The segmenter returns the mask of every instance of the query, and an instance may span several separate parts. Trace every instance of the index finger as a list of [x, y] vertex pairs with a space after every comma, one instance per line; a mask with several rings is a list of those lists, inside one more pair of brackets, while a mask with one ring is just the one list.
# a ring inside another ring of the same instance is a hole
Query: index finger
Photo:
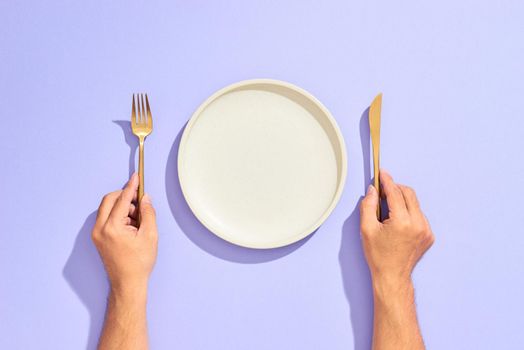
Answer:
[[390, 174], [385, 171], [381, 169], [380, 174], [381, 183], [383, 188], [387, 203], [389, 211], [390, 216], [399, 215], [407, 215], [407, 209], [404, 197], [400, 188], [393, 180]]
[[105, 195], [102, 200], [98, 210], [97, 213], [97, 217], [96, 222], [104, 224], [109, 216], [114, 205], [119, 197], [120, 197], [122, 190], [117, 190], [119, 191], [112, 192]]
[[120, 197], [117, 200], [111, 212], [110, 216], [118, 218], [126, 218], [129, 214], [129, 209], [138, 189], [138, 177], [135, 172], [130, 179], [121, 193]]

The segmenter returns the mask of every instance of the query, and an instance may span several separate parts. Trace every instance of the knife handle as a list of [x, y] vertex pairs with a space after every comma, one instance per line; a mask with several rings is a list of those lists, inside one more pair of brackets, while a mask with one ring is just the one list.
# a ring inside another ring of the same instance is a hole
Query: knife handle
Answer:
[[374, 187], [376, 188], [378, 195], [378, 203], [376, 212], [377, 218], [380, 222], [381, 220], [381, 195], [380, 178], [378, 160], [374, 160]]

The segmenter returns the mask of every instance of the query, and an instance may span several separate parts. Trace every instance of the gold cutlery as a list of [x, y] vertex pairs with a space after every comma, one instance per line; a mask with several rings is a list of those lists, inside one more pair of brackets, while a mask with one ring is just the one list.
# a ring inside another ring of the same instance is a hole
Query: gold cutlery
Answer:
[[381, 108], [382, 100], [382, 93], [379, 93], [374, 99], [371, 104], [369, 111], [369, 124], [372, 143], [373, 151], [374, 179], [374, 185], [377, 190], [379, 197], [379, 203], [377, 207], [377, 217], [380, 222], [381, 217], [381, 213], [380, 200], [381, 196], [380, 179], [379, 171], [380, 167], [379, 161], [380, 141]]
[[[147, 94], [145, 94], [145, 105], [144, 102], [144, 94], [136, 94], [136, 103], [137, 107], [135, 109], [135, 94], [133, 94], [131, 125], [133, 134], [137, 136], [139, 140], [139, 172], [138, 205], [138, 210], [144, 193], [144, 142], [147, 136], [152, 132], [153, 126], [152, 117]], [[138, 214], [138, 224], [140, 224], [140, 217]], [[139, 209], [137, 213], [140, 213]]]

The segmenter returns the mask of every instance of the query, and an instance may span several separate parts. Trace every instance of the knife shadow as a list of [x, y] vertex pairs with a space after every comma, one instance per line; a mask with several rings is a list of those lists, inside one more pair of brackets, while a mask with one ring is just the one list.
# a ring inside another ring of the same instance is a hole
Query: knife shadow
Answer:
[[[373, 301], [370, 272], [363, 251], [360, 236], [360, 223], [359, 204], [358, 202], [353, 211], [343, 224], [342, 231], [341, 245], [339, 253], [339, 260], [344, 290], [350, 309], [350, 318], [354, 339], [354, 350], [370, 350], [372, 343], [373, 321]], [[368, 185], [372, 183], [370, 165], [370, 140], [368, 116], [369, 108], [363, 112], [360, 121], [360, 135], [363, 159], [364, 177], [365, 181], [364, 186], [364, 192]]]
[[184, 125], [177, 135], [170, 151], [166, 167], [166, 193], [170, 209], [177, 223], [185, 235], [196, 245], [208, 253], [221, 259], [233, 262], [248, 264], [261, 263], [278, 259], [287, 255], [294, 251], [307, 242], [316, 231], [305, 238], [293, 244], [283, 247], [271, 249], [253, 249], [238, 246], [228, 242], [217, 236], [200, 223], [189, 207], [182, 193], [178, 176], [178, 166], [177, 161], [180, 142], [185, 126]]

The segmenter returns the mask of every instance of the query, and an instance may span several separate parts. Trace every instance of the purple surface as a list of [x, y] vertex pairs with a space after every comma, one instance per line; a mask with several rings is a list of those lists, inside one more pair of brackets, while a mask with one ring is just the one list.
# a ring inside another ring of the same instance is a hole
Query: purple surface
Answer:
[[[437, 242], [415, 271], [419, 320], [429, 349], [518, 349], [524, 344], [522, 325], [524, 275], [521, 200], [524, 186], [522, 105], [524, 68], [524, 6], [522, 1], [298, 1], [151, 1], [76, 2], [70, 1], [1, 1], [0, 6], [0, 105], [3, 135], [0, 139], [1, 174], [0, 287], [0, 349], [94, 349], [102, 322], [108, 283], [89, 236], [101, 195], [122, 186], [133, 167], [136, 143], [128, 133], [132, 92], [149, 92], [156, 128], [146, 145], [146, 187], [157, 207], [160, 236], [158, 261], [150, 283], [149, 324], [152, 349], [368, 349], [370, 344], [372, 308], [368, 272], [359, 243], [357, 203], [369, 180], [369, 142], [362, 116], [375, 94], [383, 91], [382, 164], [400, 181], [415, 187], [436, 234]], [[182, 199], [176, 177], [177, 138], [191, 114], [208, 95], [231, 82], [258, 77], [276, 78], [297, 84], [317, 96], [335, 116], [346, 139], [348, 154], [348, 179], [342, 199], [330, 218], [312, 237], [289, 247], [270, 251], [252, 251], [230, 245], [211, 235], [197, 222]]]

